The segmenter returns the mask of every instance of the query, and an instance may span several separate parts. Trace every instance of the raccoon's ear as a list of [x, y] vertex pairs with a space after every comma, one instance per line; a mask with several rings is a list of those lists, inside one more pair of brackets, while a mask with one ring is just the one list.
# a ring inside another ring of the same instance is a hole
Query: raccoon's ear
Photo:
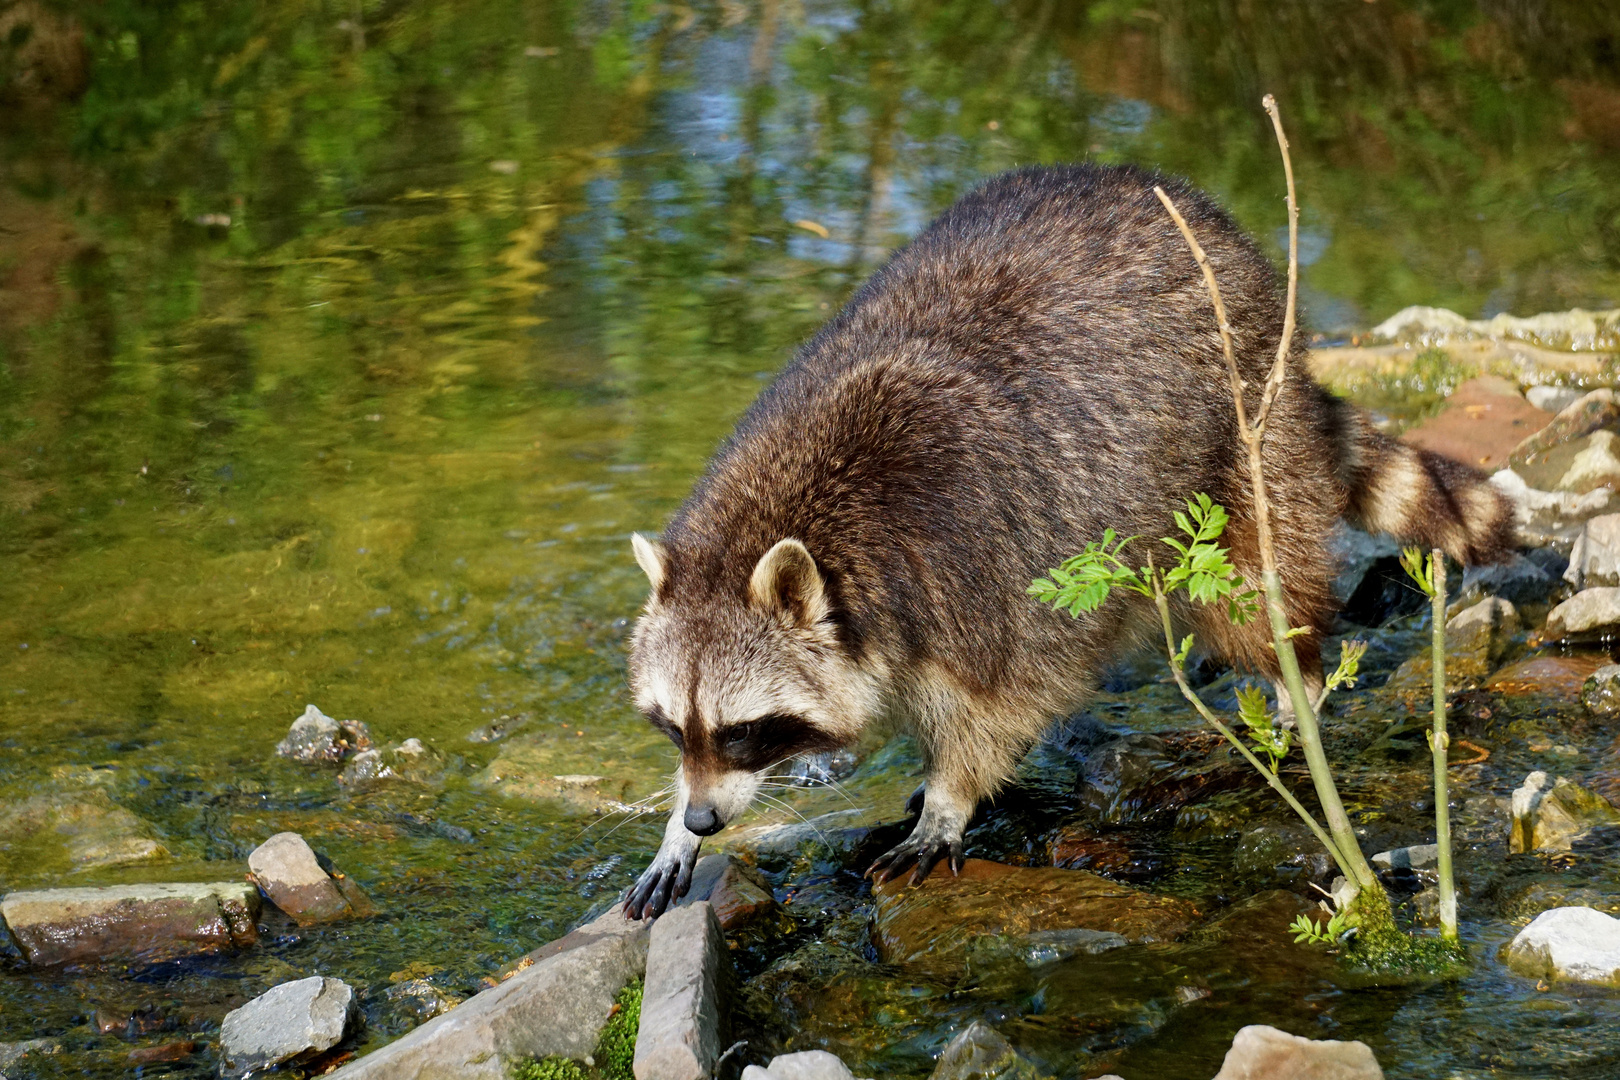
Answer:
[[660, 591], [667, 577], [668, 551], [660, 541], [649, 538], [639, 533], [632, 533], [632, 547], [637, 562], [650, 581], [652, 593], [656, 597]]
[[800, 541], [790, 538], [779, 541], [761, 557], [752, 574], [749, 585], [749, 601], [763, 610], [786, 615], [797, 625], [807, 627], [825, 618], [829, 612], [824, 580], [815, 560]]

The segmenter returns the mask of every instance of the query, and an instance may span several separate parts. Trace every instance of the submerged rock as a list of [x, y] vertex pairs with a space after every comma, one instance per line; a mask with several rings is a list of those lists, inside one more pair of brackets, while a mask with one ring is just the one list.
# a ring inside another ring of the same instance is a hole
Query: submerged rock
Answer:
[[830, 1052], [819, 1050], [812, 1050], [776, 1056], [766, 1068], [755, 1065], [747, 1066], [742, 1073], [742, 1080], [855, 1080], [853, 1074], [840, 1058]]
[[1039, 1080], [1040, 1074], [1033, 1065], [1021, 1057], [1007, 1040], [983, 1021], [975, 1021], [954, 1037], [941, 1053], [929, 1080]]
[[305, 712], [294, 721], [288, 733], [276, 747], [277, 755], [306, 764], [339, 763], [349, 755], [370, 750], [373, 744], [368, 728], [363, 722], [355, 720], [338, 721], [324, 714], [314, 704], [307, 704]]
[[1250, 1025], [1239, 1030], [1215, 1080], [1383, 1080], [1384, 1075], [1370, 1047], [1358, 1041], [1312, 1040], [1263, 1025]]
[[0, 808], [0, 838], [15, 852], [23, 852], [46, 867], [60, 860], [76, 869], [115, 866], [166, 859], [170, 852], [153, 835], [157, 827], [114, 803], [106, 791], [97, 787], [78, 791], [43, 794]]
[[718, 920], [709, 902], [700, 901], [690, 906], [673, 908], [654, 923], [649, 946], [640, 1026], [635, 1043], [634, 1070], [637, 1080], [709, 1080], [724, 1048], [724, 1000], [731, 971], [731, 962]]
[[258, 892], [249, 883], [229, 882], [200, 884], [160, 884], [13, 892], [0, 899], [0, 913], [31, 966], [91, 963], [112, 959], [154, 960], [249, 945], [257, 940]]
[[357, 1014], [352, 988], [339, 979], [314, 976], [277, 986], [226, 1015], [220, 1030], [221, 1075], [228, 1078], [242, 1077], [283, 1064], [292, 1064], [308, 1060], [342, 1042]]
[[1504, 960], [1515, 971], [1532, 978], [1560, 978], [1583, 982], [1620, 985], [1620, 920], [1588, 907], [1561, 907], [1542, 912], [1518, 934], [1506, 948]]
[[380, 749], [374, 748], [359, 752], [351, 758], [338, 778], [339, 783], [348, 787], [362, 787], [382, 782], [400, 780], [417, 783], [435, 783], [442, 777], [443, 763], [439, 755], [416, 738], [410, 738], [400, 744]]
[[1594, 671], [1608, 663], [1610, 659], [1604, 654], [1537, 655], [1499, 669], [1484, 685], [1486, 690], [1510, 696], [1549, 695], [1571, 700], [1577, 697], [1584, 682]]
[[312, 925], [374, 914], [375, 908], [357, 885], [345, 877], [329, 875], [302, 836], [292, 831], [273, 835], [250, 854], [248, 862], [253, 879], [276, 906], [302, 925]]
[[1600, 796], [1561, 777], [1550, 779], [1544, 771], [1529, 773], [1524, 784], [1513, 793], [1510, 850], [1515, 853], [1534, 851], [1569, 851], [1575, 837], [1596, 826], [1620, 824], [1620, 811]]
[[391, 1002], [414, 1023], [418, 1024], [450, 1011], [464, 999], [446, 991], [424, 978], [404, 980], [391, 986], [384, 993], [384, 997]]
[[1582, 702], [1593, 716], [1602, 719], [1612, 719], [1620, 717], [1620, 665], [1608, 664], [1595, 670], [1583, 684], [1581, 694]]
[[1022, 868], [968, 858], [957, 877], [941, 862], [924, 882], [912, 888], [904, 876], [874, 887], [877, 908], [873, 937], [882, 960], [925, 967], [958, 968], [966, 961], [969, 948], [989, 935], [1019, 940], [1037, 932], [1076, 928], [1119, 933], [1132, 942], [1170, 941], [1187, 931], [1199, 914], [1189, 901], [1154, 894], [1083, 871]]
[[53, 1039], [40, 1038], [13, 1042], [0, 1043], [0, 1071], [11, 1068], [26, 1057], [57, 1054], [61, 1049], [61, 1045]]
[[1620, 625], [1620, 587], [1597, 587], [1585, 589], [1552, 609], [1548, 614], [1545, 633], [1548, 639], [1559, 640], [1601, 633]]

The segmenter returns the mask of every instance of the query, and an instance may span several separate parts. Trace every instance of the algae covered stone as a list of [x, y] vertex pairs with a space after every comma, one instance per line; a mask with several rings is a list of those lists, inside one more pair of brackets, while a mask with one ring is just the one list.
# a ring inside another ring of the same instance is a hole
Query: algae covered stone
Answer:
[[1602, 797], [1562, 777], [1550, 778], [1544, 771], [1531, 772], [1512, 796], [1512, 829], [1509, 849], [1515, 853], [1534, 851], [1569, 851], [1575, 837], [1596, 826], [1620, 824], [1620, 811]]
[[194, 884], [158, 884], [13, 892], [0, 899], [0, 913], [29, 963], [36, 966], [90, 963], [113, 959], [154, 960], [248, 945], [257, 940], [256, 918], [261, 907], [257, 890], [243, 881]]

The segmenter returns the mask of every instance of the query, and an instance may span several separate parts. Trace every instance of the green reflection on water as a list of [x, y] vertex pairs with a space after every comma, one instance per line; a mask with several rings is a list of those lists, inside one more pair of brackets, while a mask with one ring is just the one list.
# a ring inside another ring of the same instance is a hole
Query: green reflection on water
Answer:
[[[1258, 96], [1276, 92], [1291, 126], [1304, 201], [1305, 294], [1314, 326], [1331, 335], [1422, 301], [1472, 314], [1620, 304], [1620, 181], [1614, 17], [1596, 5], [1491, 13], [1463, 3], [1347, 3], [1281, 11], [1188, 3], [606, 3], [141, 3], [52, 7], [0, 47], [0, 797], [33, 809], [0, 838], [0, 887], [239, 873], [243, 852], [276, 828], [300, 828], [375, 893], [391, 917], [362, 931], [313, 933], [264, 955], [374, 983], [423, 955], [444, 957], [460, 987], [560, 930], [628, 878], [656, 841], [656, 821], [585, 832], [579, 815], [492, 798], [475, 779], [499, 747], [464, 737], [501, 714], [532, 713], [523, 753], [556, 773], [612, 773], [631, 798], [652, 791], [672, 754], [631, 715], [622, 692], [624, 625], [644, 591], [626, 549], [631, 529], [657, 530], [759, 385], [891, 248], [984, 174], [1022, 163], [1084, 159], [1159, 164], [1211, 188], [1275, 251], [1281, 188]], [[444, 758], [443, 780], [429, 787], [349, 796], [324, 775], [273, 762], [270, 748], [307, 701], [369, 722], [382, 742], [421, 737]], [[82, 1026], [72, 982], [0, 988], [32, 1004], [0, 1012], [7, 1038]], [[123, 839], [161, 843], [166, 861], [99, 866], [62, 822], [101, 822], [121, 807]], [[472, 846], [431, 831], [434, 820], [476, 831]], [[244, 991], [286, 974], [256, 959]]]

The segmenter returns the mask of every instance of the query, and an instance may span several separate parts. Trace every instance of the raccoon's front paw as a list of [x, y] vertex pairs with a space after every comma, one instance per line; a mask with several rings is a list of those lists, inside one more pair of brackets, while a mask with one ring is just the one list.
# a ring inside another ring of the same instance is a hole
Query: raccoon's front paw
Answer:
[[900, 876], [908, 867], [913, 867], [910, 881], [912, 885], [920, 884], [939, 861], [948, 856], [953, 875], [959, 873], [963, 859], [963, 843], [960, 833], [949, 833], [926, 830], [920, 825], [908, 839], [875, 860], [865, 873], [878, 885]]
[[625, 894], [623, 912], [627, 919], [656, 918], [688, 892], [696, 856], [695, 847], [689, 855], [671, 857], [660, 854]]

